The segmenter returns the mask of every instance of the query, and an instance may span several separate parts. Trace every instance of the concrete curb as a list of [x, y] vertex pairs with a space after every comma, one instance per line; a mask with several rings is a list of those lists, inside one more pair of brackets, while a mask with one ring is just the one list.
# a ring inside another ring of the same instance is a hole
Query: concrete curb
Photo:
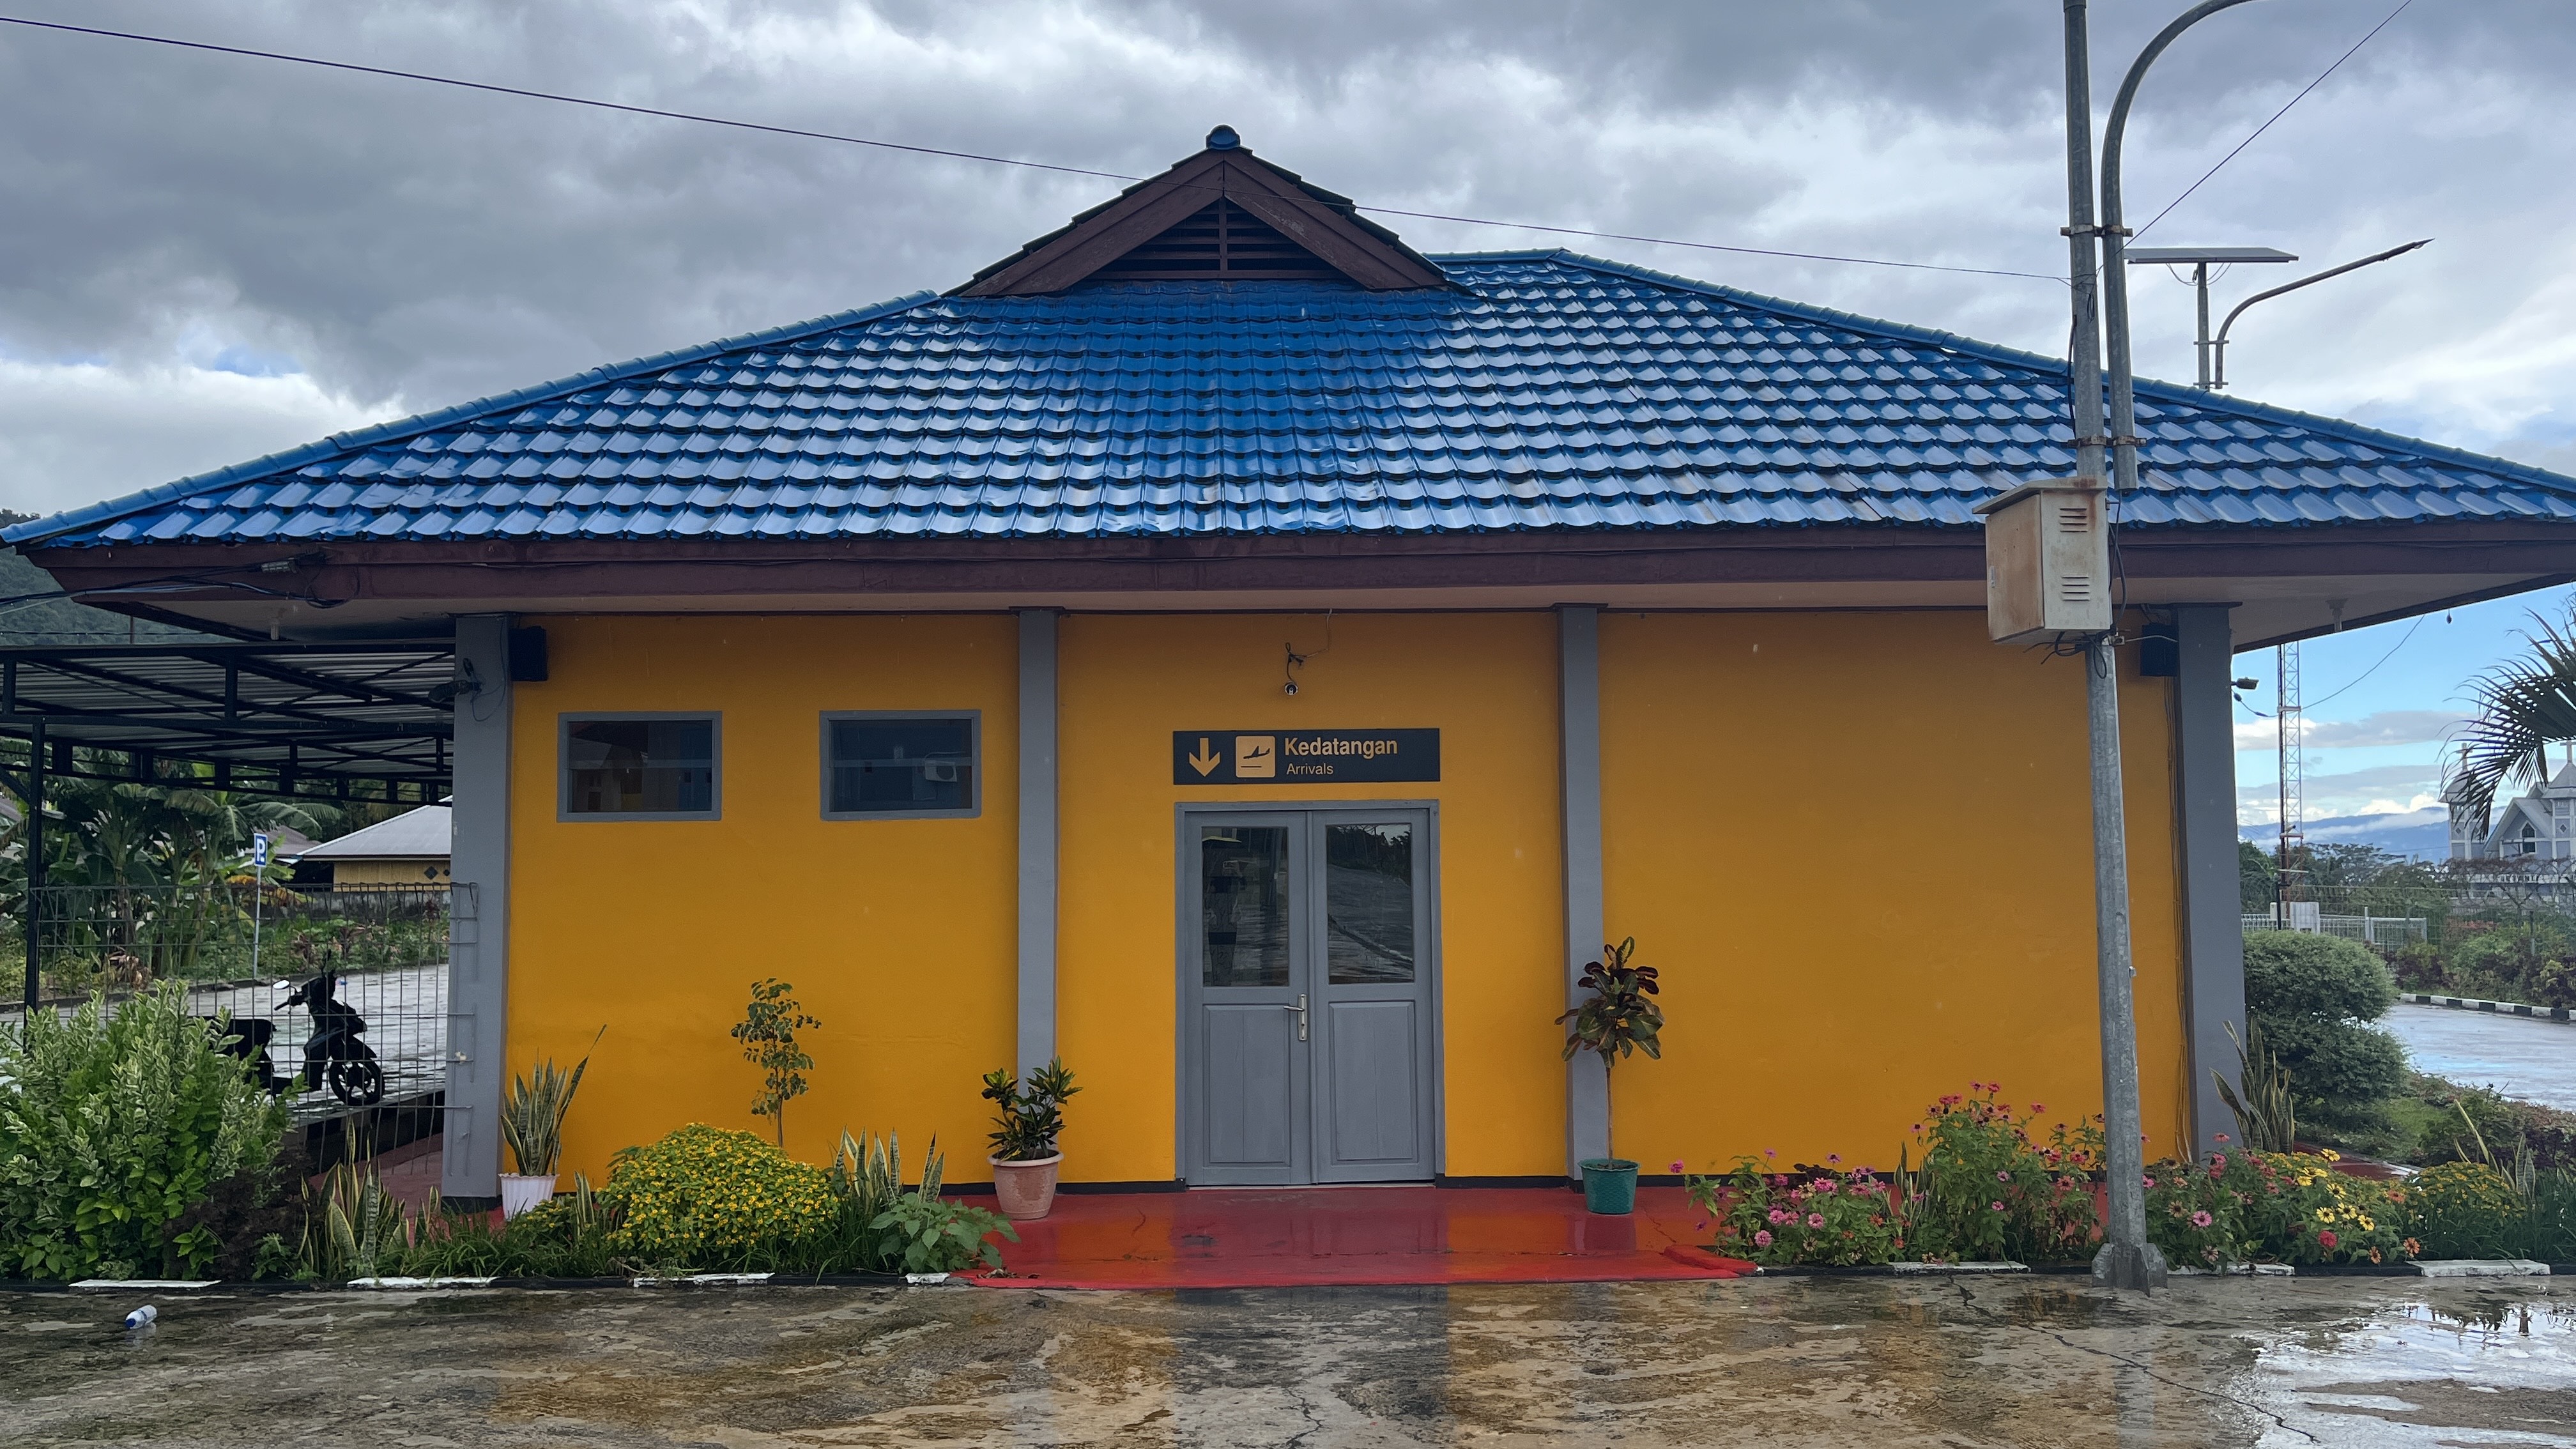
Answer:
[[2507, 1259], [2503, 1260], [2443, 1260], [2419, 1261], [2414, 1265], [2424, 1278], [2476, 1278], [2553, 1276], [2552, 1265], [2529, 1260]]
[[2565, 1007], [2540, 1007], [2529, 1004], [2447, 996], [2425, 993], [2401, 993], [2399, 1000], [2404, 1003], [2516, 1016], [2529, 1019], [2569, 1023], [2576, 1015]]

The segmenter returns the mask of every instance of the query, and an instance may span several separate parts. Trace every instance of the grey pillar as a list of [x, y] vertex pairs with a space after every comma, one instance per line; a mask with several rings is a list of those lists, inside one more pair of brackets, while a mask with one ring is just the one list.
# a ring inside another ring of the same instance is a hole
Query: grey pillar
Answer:
[[[1605, 917], [1602, 847], [1598, 649], [1598, 610], [1588, 605], [1560, 608], [1561, 704], [1561, 763], [1564, 913], [1566, 932], [1565, 999], [1569, 1008], [1579, 1005], [1583, 994], [1576, 984], [1585, 964], [1598, 958], [1604, 942]], [[1608, 1072], [1597, 1054], [1580, 1053], [1567, 1063], [1567, 1175], [1580, 1177], [1580, 1162], [1612, 1153]]]
[[1019, 768], [1017, 1066], [1023, 1077], [1056, 1057], [1056, 949], [1058, 898], [1058, 766], [1057, 611], [1046, 609], [1019, 610]]
[[508, 656], [508, 615], [476, 615], [456, 620], [459, 690], [453, 705], [452, 903], [448, 998], [448, 1049], [441, 1191], [448, 1199], [489, 1199], [497, 1196], [502, 1147], [499, 1122], [506, 1072], [507, 925], [512, 694]]
[[2217, 1094], [2213, 1069], [2235, 1080], [2239, 1064], [2227, 1028], [2243, 1033], [2244, 998], [2234, 759], [2230, 689], [2232, 650], [2228, 607], [2213, 605], [2177, 608], [2180, 662], [2177, 721], [2177, 835], [2184, 906], [2186, 1036], [2193, 1138], [2202, 1154], [2214, 1149], [2217, 1133], [2236, 1134], [2236, 1121]]

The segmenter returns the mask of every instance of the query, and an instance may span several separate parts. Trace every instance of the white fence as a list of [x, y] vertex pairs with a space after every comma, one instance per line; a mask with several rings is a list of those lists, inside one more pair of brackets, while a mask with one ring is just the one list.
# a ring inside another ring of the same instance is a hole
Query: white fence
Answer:
[[2376, 946], [2398, 946], [2428, 940], [2428, 922], [2421, 916], [2387, 917], [2364, 914], [2325, 914], [2316, 902], [2290, 902], [2285, 924], [2279, 904], [2260, 914], [2244, 914], [2240, 921], [2245, 932], [2286, 929], [2337, 936]]

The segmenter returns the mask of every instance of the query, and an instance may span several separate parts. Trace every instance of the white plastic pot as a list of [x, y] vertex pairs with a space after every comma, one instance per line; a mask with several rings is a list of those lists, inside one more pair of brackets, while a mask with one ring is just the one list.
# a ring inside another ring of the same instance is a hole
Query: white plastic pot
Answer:
[[512, 1219], [533, 1208], [551, 1200], [557, 1178], [554, 1174], [535, 1176], [504, 1173], [499, 1175], [501, 1206], [505, 1220]]

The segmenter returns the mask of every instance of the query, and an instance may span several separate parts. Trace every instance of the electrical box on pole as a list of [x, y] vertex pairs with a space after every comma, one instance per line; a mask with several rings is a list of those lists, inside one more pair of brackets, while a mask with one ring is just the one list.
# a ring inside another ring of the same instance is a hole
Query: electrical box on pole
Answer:
[[1984, 517], [1989, 635], [1998, 643], [2034, 642], [2104, 632], [2114, 627], [2106, 491], [2071, 480], [2022, 486], [1973, 510]]

